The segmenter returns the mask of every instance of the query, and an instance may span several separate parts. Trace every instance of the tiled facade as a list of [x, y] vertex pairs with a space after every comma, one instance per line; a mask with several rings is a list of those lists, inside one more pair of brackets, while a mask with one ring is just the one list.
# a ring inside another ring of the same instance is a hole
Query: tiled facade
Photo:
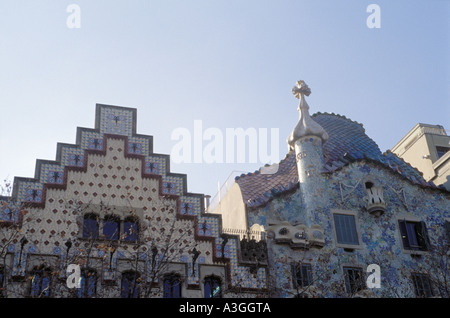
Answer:
[[[239, 236], [222, 234], [221, 216], [205, 213], [203, 194], [189, 193], [186, 189], [186, 176], [168, 171], [170, 156], [153, 153], [152, 137], [136, 134], [136, 109], [105, 105], [97, 105], [95, 129], [78, 128], [76, 144], [58, 144], [56, 161], [37, 160], [35, 178], [15, 178], [12, 197], [2, 197], [0, 246], [3, 250], [1, 269], [4, 288], [2, 294], [8, 297], [37, 296], [34, 291], [39, 275], [33, 275], [36, 269], [51, 268], [51, 285], [46, 293], [41, 291], [40, 296], [66, 297], [77, 293], [66, 287], [66, 266], [72, 262], [95, 272], [95, 297], [122, 297], [124, 273], [131, 271], [139, 274], [139, 297], [162, 297], [164, 292], [164, 277], [168, 274], [178, 275], [182, 297], [203, 297], [205, 277], [212, 276], [219, 278], [222, 295], [235, 295], [241, 293], [260, 293], [264, 291], [266, 270], [265, 266], [259, 266], [255, 274], [249, 274], [250, 267], [239, 262]], [[103, 231], [109, 226], [105, 219], [109, 214], [119, 218], [120, 239], [108, 239]], [[139, 229], [138, 239], [131, 241], [127, 240], [124, 225], [129, 216], [136, 218]], [[96, 213], [99, 236], [94, 239], [84, 236], [90, 213]]]
[[[301, 80], [293, 90], [299, 100], [300, 120], [288, 140], [291, 150], [284, 160], [272, 167], [275, 173], [263, 173], [262, 169], [235, 178], [235, 183], [223, 197], [221, 204], [214, 212], [222, 215], [225, 227], [231, 224], [242, 215], [248, 227], [264, 228], [266, 232], [270, 287], [274, 296], [283, 297], [449, 297], [450, 269], [448, 265], [450, 241], [450, 193], [443, 187], [424, 180], [422, 173], [389, 151], [382, 154], [375, 142], [366, 135], [362, 125], [341, 115], [320, 113], [309, 116], [309, 108], [304, 97], [311, 93]], [[372, 267], [379, 266], [375, 276]]]
[[[97, 104], [95, 128], [77, 128], [76, 144], [57, 144], [56, 161], [37, 160], [35, 178], [14, 178], [12, 197], [0, 197], [0, 280], [2, 297], [203, 297], [208, 293], [225, 297], [304, 297], [388, 297], [447, 296], [449, 276], [448, 262], [450, 208], [449, 191], [424, 180], [420, 172], [390, 152], [382, 153], [374, 141], [367, 136], [362, 125], [341, 115], [317, 113], [304, 121], [314, 122], [314, 129], [305, 129], [290, 140], [291, 150], [271, 174], [257, 171], [239, 176], [221, 203], [221, 211], [206, 211], [204, 194], [186, 192], [186, 175], [169, 172], [169, 155], [153, 153], [153, 137], [136, 134], [137, 109]], [[69, 288], [66, 280], [69, 274], [66, 270], [69, 264], [78, 264], [83, 271], [81, 288]], [[360, 287], [368, 274], [366, 270], [372, 263], [380, 267], [380, 288]], [[210, 286], [210, 278], [218, 282], [220, 289]], [[170, 285], [174, 276], [178, 283]], [[89, 230], [98, 234], [89, 236]]]

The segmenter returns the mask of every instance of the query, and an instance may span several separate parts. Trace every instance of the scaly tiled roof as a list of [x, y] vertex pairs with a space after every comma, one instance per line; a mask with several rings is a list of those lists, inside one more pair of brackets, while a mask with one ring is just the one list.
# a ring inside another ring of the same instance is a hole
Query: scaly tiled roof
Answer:
[[[311, 117], [325, 129], [329, 137], [328, 141], [323, 146], [323, 152], [325, 164], [324, 168], [324, 172], [332, 172], [346, 165], [351, 162], [359, 160], [367, 160], [381, 164], [414, 183], [426, 187], [437, 187], [431, 182], [427, 182], [422, 178], [422, 173], [389, 151], [383, 154], [376, 143], [366, 135], [363, 125], [340, 115], [318, 112]], [[240, 187], [244, 201], [249, 208], [253, 208], [263, 205], [272, 199], [276, 195], [297, 188], [298, 184], [298, 175], [295, 154], [291, 151], [279, 164], [278, 171], [273, 174], [265, 174], [261, 173], [261, 169], [252, 173], [244, 174], [235, 178]]]

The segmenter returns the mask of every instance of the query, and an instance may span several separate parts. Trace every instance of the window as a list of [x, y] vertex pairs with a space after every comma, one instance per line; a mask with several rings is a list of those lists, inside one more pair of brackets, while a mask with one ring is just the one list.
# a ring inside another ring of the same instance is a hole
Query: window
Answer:
[[110, 215], [111, 216], [106, 216], [103, 223], [103, 234], [105, 238], [105, 239], [112, 240], [117, 240], [119, 239], [120, 227], [120, 220], [118, 217]]
[[355, 215], [340, 214], [336, 213], [332, 216], [334, 216], [334, 221], [336, 233], [337, 242], [341, 244], [355, 245], [359, 245], [358, 233], [356, 228]]
[[36, 267], [33, 271], [32, 275], [31, 284], [31, 290], [30, 297], [49, 297], [50, 295], [51, 272], [50, 268]]
[[450, 148], [446, 147], [436, 146], [437, 156], [439, 158], [440, 158], [445, 155], [449, 150], [450, 152]]
[[343, 268], [344, 272], [345, 284], [347, 293], [351, 294], [355, 294], [356, 293], [364, 288], [364, 284], [362, 272], [362, 269], [357, 267], [345, 267]]
[[0, 266], [0, 298], [3, 297], [3, 293], [4, 277], [4, 267], [2, 266]]
[[418, 222], [402, 220], [399, 220], [399, 224], [403, 245], [404, 249], [409, 250], [427, 251], [430, 245], [427, 231], [426, 226], [424, 222]]
[[83, 226], [83, 238], [86, 238], [97, 239], [98, 237], [99, 228], [97, 215], [92, 213], [91, 213], [84, 215]]
[[122, 274], [121, 289], [121, 297], [124, 298], [137, 298], [138, 296], [138, 280], [139, 276], [137, 272], [131, 271], [127, 271]]
[[169, 275], [164, 278], [164, 298], [180, 298], [181, 296], [181, 280], [179, 275], [171, 274], [173, 275]]
[[138, 231], [138, 224], [137, 220], [133, 217], [129, 217], [124, 220], [124, 240], [129, 241], [137, 241]]
[[312, 283], [312, 273], [311, 264], [296, 263], [298, 264], [292, 264], [292, 270], [293, 284], [294, 288], [304, 288], [310, 286]]
[[214, 276], [210, 276], [205, 278], [204, 287], [204, 297], [207, 298], [221, 298], [222, 296], [221, 281], [219, 277]]
[[450, 245], [450, 221], [446, 220], [444, 224], [445, 234], [445, 236], [447, 240], [447, 244]]
[[412, 274], [412, 279], [414, 286], [415, 293], [417, 297], [432, 297], [433, 295], [430, 280], [428, 276], [429, 275], [414, 273], [416, 274]]
[[95, 271], [91, 269], [83, 269], [81, 272], [80, 283], [80, 287], [78, 290], [78, 297], [81, 298], [90, 298], [95, 297], [96, 289], [97, 275]]
[[139, 235], [139, 219], [135, 216], [127, 216], [124, 220], [118, 215], [112, 215], [112, 214], [99, 217], [99, 215], [94, 213], [88, 213], [84, 215], [82, 237], [86, 239], [102, 239], [114, 241], [122, 240], [125, 242], [137, 242]]

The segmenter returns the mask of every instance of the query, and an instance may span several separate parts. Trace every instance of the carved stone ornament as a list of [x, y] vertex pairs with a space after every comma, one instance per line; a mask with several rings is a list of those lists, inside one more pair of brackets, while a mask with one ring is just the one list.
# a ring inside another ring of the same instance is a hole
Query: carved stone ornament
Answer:
[[369, 213], [379, 216], [384, 213], [386, 208], [386, 204], [383, 198], [383, 188], [381, 187], [376, 187], [374, 186], [369, 189], [366, 190], [368, 195], [367, 200], [367, 209]]
[[302, 80], [296, 82], [296, 86], [293, 87], [292, 92], [297, 99], [299, 99], [299, 104], [297, 109], [299, 112], [299, 120], [297, 124], [291, 133], [287, 140], [287, 142], [292, 149], [294, 149], [295, 142], [299, 139], [306, 136], [316, 136], [322, 139], [322, 144], [328, 139], [328, 135], [324, 128], [322, 127], [310, 117], [309, 112], [309, 106], [306, 101], [305, 97], [310, 95], [311, 91], [307, 84]]
[[324, 246], [324, 231], [320, 225], [314, 225], [309, 228], [305, 224], [291, 225], [288, 221], [284, 221], [277, 224], [273, 224], [268, 227], [266, 231], [274, 241], [278, 244], [289, 244], [291, 248], [309, 248], [313, 246], [321, 247]]

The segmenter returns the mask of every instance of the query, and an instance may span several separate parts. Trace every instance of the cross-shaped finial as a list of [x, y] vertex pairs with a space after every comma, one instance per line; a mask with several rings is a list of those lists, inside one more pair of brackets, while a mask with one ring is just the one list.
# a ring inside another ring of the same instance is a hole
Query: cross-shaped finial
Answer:
[[300, 80], [296, 82], [296, 86], [293, 87], [292, 92], [297, 99], [300, 99], [302, 94], [303, 95], [309, 96], [311, 93], [311, 91], [307, 84], [302, 80]]

